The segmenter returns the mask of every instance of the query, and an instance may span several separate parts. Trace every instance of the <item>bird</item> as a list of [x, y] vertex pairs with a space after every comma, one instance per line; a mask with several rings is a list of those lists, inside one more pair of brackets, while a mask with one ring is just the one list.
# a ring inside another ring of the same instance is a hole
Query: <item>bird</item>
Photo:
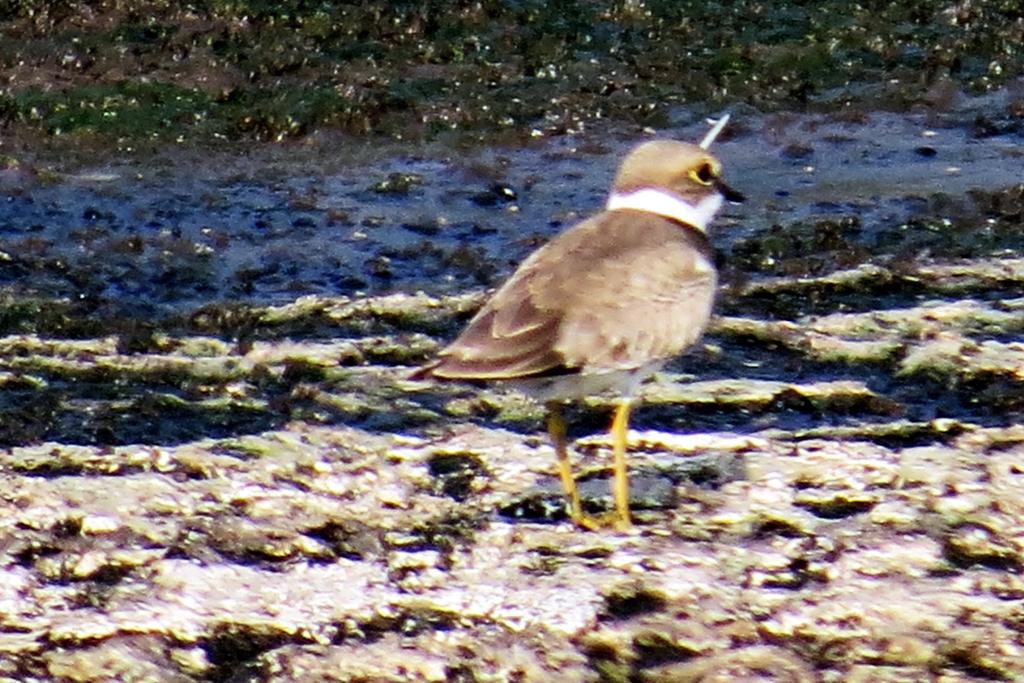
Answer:
[[[630, 410], [639, 386], [668, 361], [696, 343], [708, 325], [718, 282], [708, 225], [725, 201], [741, 202], [745, 197], [724, 182], [721, 162], [707, 150], [730, 118], [721, 116], [698, 145], [671, 139], [654, 139], [635, 146], [620, 164], [604, 210], [570, 227], [530, 254], [474, 315], [456, 339], [410, 375], [410, 379], [506, 384], [545, 404], [548, 428], [571, 521], [585, 530], [612, 528], [623, 531], [631, 529], [626, 451]], [[566, 444], [567, 426], [561, 409], [565, 402], [604, 393], [617, 395], [610, 432], [613, 452], [612, 510], [597, 516], [584, 511]]]

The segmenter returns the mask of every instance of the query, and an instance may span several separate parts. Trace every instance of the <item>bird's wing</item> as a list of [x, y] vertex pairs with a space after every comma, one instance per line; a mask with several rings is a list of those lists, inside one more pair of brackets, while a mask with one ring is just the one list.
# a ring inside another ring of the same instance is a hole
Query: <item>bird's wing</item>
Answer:
[[571, 283], [572, 291], [562, 295], [574, 303], [564, 313], [555, 347], [567, 365], [584, 369], [630, 369], [676, 355], [696, 341], [706, 328], [713, 304], [717, 281], [710, 244], [702, 233], [669, 220], [647, 215], [639, 222], [636, 212], [614, 212], [605, 228], [591, 240], [590, 248], [597, 254], [584, 258], [588, 264]]
[[673, 355], [693, 342], [705, 328], [716, 284], [706, 237], [673, 221], [631, 211], [619, 211], [602, 214], [576, 225], [534, 253], [492, 297], [458, 337], [424, 372], [436, 377], [455, 379], [509, 379], [577, 371], [587, 368], [627, 369]]

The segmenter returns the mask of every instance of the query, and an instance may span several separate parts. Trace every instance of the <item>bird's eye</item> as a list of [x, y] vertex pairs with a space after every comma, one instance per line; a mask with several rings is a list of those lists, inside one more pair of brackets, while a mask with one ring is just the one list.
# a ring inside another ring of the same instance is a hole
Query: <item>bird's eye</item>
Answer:
[[714, 169], [712, 167], [710, 163], [703, 163], [691, 172], [691, 177], [703, 185], [710, 185], [715, 177]]

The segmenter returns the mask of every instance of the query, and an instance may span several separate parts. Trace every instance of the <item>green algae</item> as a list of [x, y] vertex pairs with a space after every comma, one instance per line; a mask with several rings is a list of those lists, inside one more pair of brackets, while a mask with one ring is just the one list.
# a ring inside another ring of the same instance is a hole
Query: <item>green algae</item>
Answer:
[[[123, 141], [158, 139], [199, 142], [238, 139], [283, 140], [324, 128], [403, 138], [431, 138], [452, 130], [471, 133], [525, 127], [555, 134], [578, 130], [589, 122], [610, 118], [651, 126], [666, 124], [673, 104], [693, 102], [748, 102], [762, 108], [803, 106], [814, 101], [841, 107], [854, 83], [906, 83], [901, 106], [911, 106], [921, 98], [919, 84], [950, 76], [968, 90], [987, 91], [1020, 75], [1020, 30], [1013, 4], [992, 0], [949, 11], [930, 3], [882, 3], [870, 7], [833, 2], [810, 6], [789, 2], [565, 2], [548, 3], [302, 3], [209, 2], [184, 5], [130, 2], [96, 8], [84, 2], [15, 2], [0, 7], [0, 70], [13, 85], [0, 90], [0, 121], [51, 136], [119, 138]], [[55, 90], [38, 84], [57, 75], [64, 84]]]
[[178, 87], [172, 84], [137, 82], [124, 82], [111, 85], [81, 85], [65, 92], [58, 92], [33, 88], [21, 91], [16, 99], [8, 99], [7, 106], [15, 109], [14, 117], [30, 124], [43, 126], [47, 135], [58, 136], [74, 133], [84, 135], [100, 133], [115, 137], [136, 137], [149, 136], [174, 138], [202, 123], [210, 106], [209, 97], [201, 91]]

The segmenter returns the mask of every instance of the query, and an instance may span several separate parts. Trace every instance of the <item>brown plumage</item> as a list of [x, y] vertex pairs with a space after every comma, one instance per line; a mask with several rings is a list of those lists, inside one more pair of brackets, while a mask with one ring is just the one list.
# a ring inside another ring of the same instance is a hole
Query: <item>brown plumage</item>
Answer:
[[721, 181], [721, 163], [700, 146], [665, 140], [646, 143], [634, 149], [620, 167], [607, 209], [567, 230], [529, 256], [474, 317], [456, 340], [412, 375], [412, 379], [504, 381], [548, 403], [549, 424], [573, 521], [589, 529], [603, 526], [607, 521], [583, 513], [564, 442], [565, 426], [559, 411], [559, 401], [609, 390], [622, 395], [613, 424], [616, 512], [609, 521], [620, 529], [630, 526], [625, 456], [629, 403], [636, 386], [666, 361], [697, 341], [708, 323], [716, 287], [712, 248], [704, 230], [724, 198], [738, 201], [741, 197]]
[[704, 234], [661, 216], [648, 216], [632, 209], [602, 213], [575, 226], [535, 252], [482, 308], [457, 339], [440, 353], [437, 360], [419, 370], [416, 376], [445, 379], [512, 380], [555, 374], [596, 373], [606, 370], [635, 370], [655, 360], [672, 357], [694, 342], [708, 322], [716, 281], [710, 244]]

